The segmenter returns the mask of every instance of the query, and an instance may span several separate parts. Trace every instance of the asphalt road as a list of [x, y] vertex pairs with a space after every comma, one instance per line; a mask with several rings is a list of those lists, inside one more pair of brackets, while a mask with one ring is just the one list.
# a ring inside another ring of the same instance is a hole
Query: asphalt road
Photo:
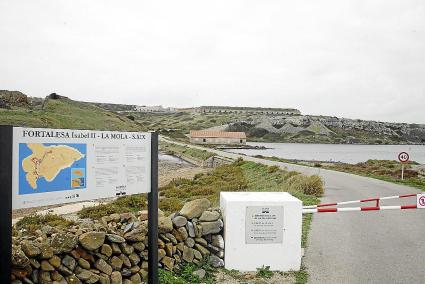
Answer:
[[[316, 214], [313, 219], [304, 261], [310, 275], [309, 283], [425, 283], [425, 208], [415, 210], [398, 210], [359, 212], [322, 213]], [[322, 203], [345, 201], [396, 195], [420, 192], [413, 188], [350, 174], [259, 159], [251, 157], [243, 156], [244, 159], [270, 165], [276, 165], [308, 174], [317, 174], [324, 178], [325, 186], [325, 194], [322, 199]], [[384, 201], [381, 205], [415, 204], [416, 198], [408, 198]], [[228, 153], [221, 151], [211, 150], [220, 155], [236, 159], [240, 155]], [[201, 147], [191, 146], [195, 148], [204, 149]]]
[[[361, 212], [321, 213], [314, 216], [308, 242], [305, 259], [305, 263], [310, 274], [310, 283], [425, 283], [425, 209], [419, 210], [409, 210]], [[368, 178], [331, 172], [324, 172], [320, 174], [325, 179], [326, 189], [322, 202], [329, 202], [362, 199], [380, 196], [400, 195], [419, 192], [414, 189]], [[415, 204], [416, 198], [408, 198], [382, 202], [382, 205]]]

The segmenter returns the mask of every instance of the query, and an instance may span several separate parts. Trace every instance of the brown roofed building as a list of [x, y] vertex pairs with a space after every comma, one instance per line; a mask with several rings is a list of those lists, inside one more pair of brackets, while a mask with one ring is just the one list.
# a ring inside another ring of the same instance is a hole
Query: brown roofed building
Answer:
[[200, 131], [190, 131], [190, 142], [196, 144], [206, 144], [225, 145], [246, 144], [246, 134], [243, 132], [237, 132], [215, 131], [202, 130]]

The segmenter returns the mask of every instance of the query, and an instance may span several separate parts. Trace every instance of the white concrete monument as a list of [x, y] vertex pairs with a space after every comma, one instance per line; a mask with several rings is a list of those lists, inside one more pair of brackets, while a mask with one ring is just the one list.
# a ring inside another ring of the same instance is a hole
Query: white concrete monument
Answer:
[[241, 271], [253, 271], [263, 266], [270, 266], [270, 270], [279, 271], [299, 270], [301, 263], [302, 206], [302, 201], [285, 192], [221, 192], [220, 203], [224, 218], [225, 254], [225, 269], [233, 269]]

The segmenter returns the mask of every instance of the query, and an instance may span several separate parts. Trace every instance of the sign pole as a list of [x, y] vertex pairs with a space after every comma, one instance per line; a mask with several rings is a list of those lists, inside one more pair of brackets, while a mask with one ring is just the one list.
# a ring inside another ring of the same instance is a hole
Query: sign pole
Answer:
[[0, 211], [0, 251], [2, 252], [2, 256], [0, 259], [0, 283], [11, 283], [11, 269], [12, 247], [12, 168], [13, 136], [13, 126], [0, 126], [0, 198], [1, 202]]
[[402, 162], [401, 176], [401, 180], [404, 180], [404, 165]]
[[158, 216], [158, 132], [152, 132], [151, 141], [151, 190], [148, 194], [148, 261], [148, 279], [150, 284], [158, 284]]

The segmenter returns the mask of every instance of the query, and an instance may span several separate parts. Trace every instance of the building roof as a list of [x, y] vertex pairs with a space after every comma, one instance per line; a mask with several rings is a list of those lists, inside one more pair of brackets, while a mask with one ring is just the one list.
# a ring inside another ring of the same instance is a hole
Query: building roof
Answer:
[[199, 131], [195, 131], [191, 130], [190, 133], [190, 137], [195, 138], [229, 138], [246, 139], [246, 135], [245, 132], [236, 132], [216, 131], [202, 131], [204, 130]]

